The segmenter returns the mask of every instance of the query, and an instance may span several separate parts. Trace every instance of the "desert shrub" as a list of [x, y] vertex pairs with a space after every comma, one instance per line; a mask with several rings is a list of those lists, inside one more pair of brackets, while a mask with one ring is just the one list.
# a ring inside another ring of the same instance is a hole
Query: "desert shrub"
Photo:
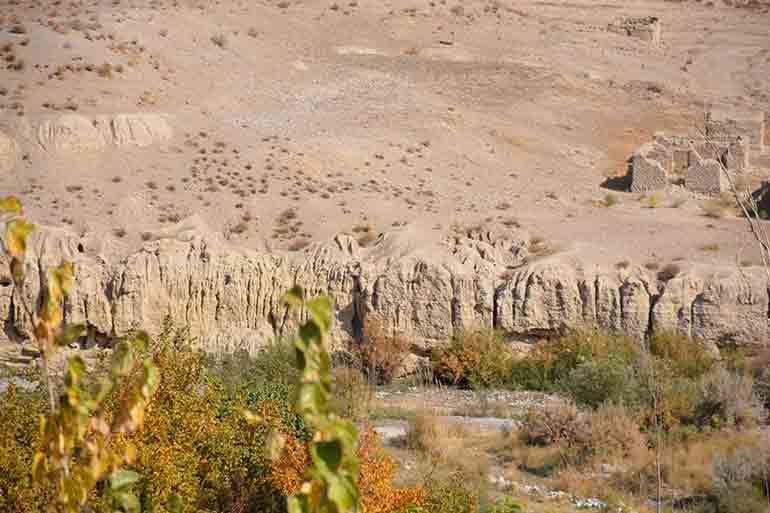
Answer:
[[505, 496], [495, 501], [488, 509], [488, 513], [523, 513], [524, 510], [520, 504], [510, 496]]
[[585, 431], [583, 424], [586, 416], [572, 403], [559, 403], [553, 404], [549, 403], [542, 408], [530, 409], [524, 419], [520, 433], [524, 442], [528, 445], [545, 447], [550, 445], [563, 444], [567, 446], [573, 446], [581, 444], [581, 438]]
[[646, 464], [648, 455], [647, 439], [642, 432], [634, 411], [623, 405], [607, 403], [588, 415], [587, 424], [589, 431], [590, 453], [595, 456], [623, 461], [626, 466], [641, 466]]
[[613, 334], [597, 330], [573, 330], [562, 336], [538, 345], [530, 354], [523, 358], [512, 362], [509, 380], [514, 386], [526, 389], [552, 392], [558, 390], [564, 380], [581, 364], [588, 361], [606, 359], [611, 355], [619, 361], [631, 363], [637, 358], [639, 351], [639, 343], [631, 337]]
[[[136, 446], [137, 456], [134, 468], [142, 477], [137, 486], [137, 495], [141, 498], [143, 510], [165, 511], [168, 500], [174, 493], [179, 497], [184, 508], [201, 508], [221, 511], [247, 505], [269, 511], [281, 511], [282, 497], [266, 480], [270, 463], [265, 454], [265, 443], [270, 429], [274, 426], [284, 427], [282, 413], [290, 407], [280, 393], [262, 397], [227, 391], [223, 385], [205, 371], [205, 355], [192, 349], [185, 331], [166, 326], [155, 348], [155, 360], [163, 376], [158, 392], [147, 412], [144, 428], [124, 441]], [[263, 426], [250, 426], [240, 412], [247, 407], [255, 408], [267, 420]]]
[[378, 435], [373, 429], [369, 428], [362, 433], [359, 440], [358, 454], [360, 465], [358, 484], [361, 497], [361, 512], [366, 513], [393, 513], [411, 510], [420, 505], [425, 501], [427, 494], [423, 486], [396, 487], [393, 483], [396, 468], [393, 459], [380, 447]]
[[425, 486], [428, 493], [422, 504], [424, 510], [433, 513], [479, 513], [479, 492], [470, 485], [460, 472], [443, 478], [432, 478], [427, 480]]
[[648, 346], [649, 351], [653, 356], [664, 359], [670, 363], [678, 375], [689, 378], [697, 378], [708, 372], [713, 368], [716, 361], [703, 345], [693, 340], [681, 332], [673, 331], [656, 332], [650, 339]]
[[528, 412], [520, 432], [521, 439], [526, 445], [540, 447], [557, 446], [559, 453], [559, 460], [562, 465], [587, 463], [591, 458], [598, 458], [603, 461], [612, 460], [623, 461], [628, 467], [629, 463], [646, 464], [647, 440], [635, 418], [635, 413], [624, 406], [607, 403], [595, 411], [581, 411], [573, 404], [569, 403], [550, 404], [544, 408]]
[[296, 366], [296, 356], [295, 351], [291, 343], [284, 339], [276, 339], [268, 342], [253, 356], [245, 351], [226, 353], [208, 357], [206, 364], [207, 369], [231, 391], [255, 383], [279, 383], [291, 388], [295, 386], [299, 376]]
[[510, 377], [510, 365], [511, 359], [509, 349], [501, 334], [493, 331], [478, 330], [476, 331], [464, 331], [455, 336], [448, 344], [433, 351], [431, 355], [431, 361], [435, 375], [441, 382], [465, 387], [484, 388], [498, 386], [506, 382]]
[[715, 458], [713, 466], [713, 495], [717, 513], [749, 513], [767, 511], [770, 494], [768, 479], [770, 472], [770, 451], [765, 443], [757, 447], [741, 447], [729, 454]]
[[42, 512], [51, 500], [54, 492], [53, 487], [45, 487], [33, 482], [30, 467], [39, 439], [38, 417], [46, 411], [46, 404], [40, 389], [29, 391], [19, 388], [11, 383], [5, 392], [0, 395], [0, 458], [0, 511], [12, 511], [23, 513]]
[[753, 380], [749, 375], [732, 372], [722, 367], [717, 367], [711, 372], [703, 376], [698, 383], [698, 400], [695, 413], [695, 419], [698, 425], [717, 429], [725, 427], [747, 428], [752, 427], [765, 418], [766, 413], [753, 388]]
[[[740, 433], [730, 433], [728, 437], [721, 433], [693, 433], [681, 439], [670, 437], [664, 442], [662, 465], [662, 476], [666, 483], [677, 489], [688, 490], [692, 493], [704, 496], [711, 494], [714, 488], [714, 471], [717, 461], [736, 453], [739, 449], [748, 447], [759, 448], [764, 441], [756, 433], [742, 432]], [[653, 464], [646, 471], [646, 479], [651, 482], [655, 480]]]
[[[228, 387], [206, 368], [204, 355], [192, 349], [186, 330], [173, 328], [167, 323], [160, 337], [151, 347], [154, 362], [163, 377], [156, 393], [146, 410], [142, 427], [135, 432], [114, 435], [111, 442], [117, 450], [133, 445], [135, 457], [127, 469], [139, 475], [132, 489], [144, 511], [169, 512], [172, 501], [179, 500], [182, 510], [283, 512], [286, 500], [267, 479], [270, 463], [264, 451], [269, 430], [275, 427], [292, 433], [292, 416], [287, 415], [292, 408], [287, 391], [249, 395], [239, 387]], [[39, 443], [38, 414], [45, 409], [42, 391], [38, 389], [27, 392], [11, 387], [2, 395], [3, 407], [0, 412], [0, 511], [44, 512], [54, 490], [31, 484], [29, 471], [32, 454]], [[94, 491], [89, 499], [90, 510], [96, 513], [113, 511], [112, 499], [105, 486]], [[266, 421], [264, 426], [249, 426], [240, 412], [247, 407], [258, 411]], [[119, 390], [107, 397], [105, 404], [108, 416], [113, 415], [121, 403]], [[98, 382], [104, 370], [98, 364], [91, 381]]]
[[[358, 485], [361, 513], [397, 513], [419, 506], [425, 499], [426, 493], [422, 486], [402, 487], [394, 487], [395, 462], [380, 446], [378, 436], [370, 427], [361, 433], [356, 453], [359, 461]], [[296, 492], [301, 486], [303, 477], [311, 462], [308, 445], [292, 437], [286, 437], [280, 456], [273, 461], [269, 479], [277, 489], [286, 495]]]
[[755, 513], [767, 511], [768, 499], [763, 492], [763, 486], [750, 483], [739, 483], [733, 487], [722, 491], [716, 495], [716, 513]]
[[764, 369], [757, 371], [754, 381], [756, 395], [761, 400], [765, 410], [770, 411], [770, 367], [765, 367]]
[[713, 488], [718, 493], [723, 490], [730, 489], [743, 482], [750, 482], [767, 476], [770, 471], [770, 449], [764, 444], [750, 446], [746, 445], [741, 446], [730, 452], [716, 457], [713, 463]]
[[358, 420], [364, 419], [368, 413], [374, 393], [373, 386], [366, 378], [361, 371], [355, 368], [343, 366], [333, 369], [334, 379], [334, 391], [332, 401], [336, 411], [346, 418]]
[[408, 339], [401, 333], [388, 327], [381, 317], [375, 314], [369, 314], [366, 319], [363, 327], [362, 342], [353, 347], [353, 351], [360, 361], [361, 366], [371, 382], [382, 384], [391, 382], [402, 368], [404, 362], [409, 353], [410, 347]]
[[591, 359], [581, 363], [559, 382], [558, 388], [568, 395], [577, 403], [595, 408], [606, 402], [622, 402], [633, 404], [638, 403], [639, 386], [634, 367], [620, 357], [611, 354], [608, 358]]
[[441, 463], [450, 462], [454, 457], [463, 453], [467, 434], [462, 426], [439, 418], [433, 413], [429, 411], [419, 411], [409, 419], [409, 426], [405, 441], [408, 448], [424, 453], [433, 461]]

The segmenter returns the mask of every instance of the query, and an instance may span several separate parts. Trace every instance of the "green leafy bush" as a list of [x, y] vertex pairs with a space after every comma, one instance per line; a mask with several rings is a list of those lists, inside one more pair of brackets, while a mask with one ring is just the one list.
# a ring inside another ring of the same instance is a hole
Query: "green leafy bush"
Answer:
[[716, 359], [706, 349], [702, 344], [691, 339], [681, 332], [675, 331], [656, 332], [650, 339], [648, 346], [651, 355], [667, 360], [672, 366], [678, 376], [695, 379], [709, 372], [714, 366]]
[[586, 362], [606, 359], [612, 356], [618, 364], [629, 364], [638, 359], [639, 349], [639, 342], [630, 337], [608, 333], [598, 330], [573, 330], [560, 337], [540, 344], [527, 357], [511, 362], [508, 380], [513, 386], [524, 389], [551, 392], [559, 391], [562, 384], [577, 367]]
[[577, 366], [563, 379], [558, 383], [558, 388], [577, 403], [595, 408], [606, 402], [637, 404], [639, 400], [639, 384], [634, 367], [619, 357], [611, 355], [609, 357], [584, 361]]
[[479, 498], [478, 491], [466, 483], [465, 477], [461, 474], [452, 474], [443, 478], [432, 478], [427, 481], [425, 486], [428, 494], [422, 505], [424, 511], [432, 513], [479, 513]]

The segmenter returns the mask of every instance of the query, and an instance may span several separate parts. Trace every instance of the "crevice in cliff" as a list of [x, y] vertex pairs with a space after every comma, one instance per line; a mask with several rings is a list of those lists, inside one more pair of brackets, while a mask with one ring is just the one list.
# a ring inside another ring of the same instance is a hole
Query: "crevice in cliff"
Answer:
[[[110, 335], [115, 336], [116, 334], [116, 316], [118, 305], [117, 298], [123, 294], [123, 284], [125, 277], [125, 269], [122, 269], [117, 276], [109, 280], [108, 285], [105, 291], [107, 295], [108, 303], [110, 307]], [[116, 289], [116, 279], [118, 281], [118, 285]]]
[[220, 315], [221, 307], [221, 295], [219, 290], [218, 289], [215, 293], [215, 302], [214, 321], [218, 323]]
[[7, 338], [13, 342], [20, 342], [23, 338], [16, 328], [15, 303], [16, 292], [13, 291], [10, 298], [9, 305], [9, 309], [3, 329]]
[[598, 275], [594, 278], [594, 311], [595, 323], [600, 326], [600, 279]]
[[648, 290], [647, 292], [650, 298], [650, 302], [649, 306], [648, 315], [647, 327], [645, 335], [648, 338], [652, 336], [654, 331], [654, 309], [656, 305], [662, 296], [662, 292], [655, 294], [650, 293]]
[[351, 295], [351, 307], [352, 311], [351, 324], [352, 335], [355, 341], [362, 342], [363, 336], [363, 325], [364, 321], [363, 317], [362, 290], [360, 280], [360, 276], [354, 274], [352, 277], [353, 287]]
[[498, 304], [500, 291], [504, 286], [506, 282], [503, 282], [494, 284], [493, 288], [492, 307], [492, 325], [493, 329], [500, 329], [500, 325], [498, 308]]
[[[252, 281], [251, 276], [247, 274], [246, 283], [247, 281], [246, 292], [246, 317], [245, 321], [248, 328], [255, 328], [255, 323], [251, 323], [252, 317], [251, 309], [252, 307], [252, 290], [251, 292], [252, 285]], [[245, 274], [244, 273], [243, 269], [241, 269], [241, 275]]]

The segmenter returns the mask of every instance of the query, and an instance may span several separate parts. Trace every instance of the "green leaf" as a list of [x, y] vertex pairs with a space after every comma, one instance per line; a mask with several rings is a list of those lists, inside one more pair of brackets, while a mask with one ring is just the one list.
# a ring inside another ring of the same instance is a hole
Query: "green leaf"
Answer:
[[309, 513], [309, 509], [307, 506], [307, 502], [300, 499], [304, 499], [304, 497], [300, 497], [293, 495], [287, 498], [287, 505], [288, 513]]
[[117, 491], [130, 486], [135, 483], [140, 479], [140, 475], [136, 472], [129, 470], [119, 470], [109, 475], [109, 481], [111, 489]]
[[282, 299], [287, 305], [297, 307], [301, 307], [304, 299], [304, 290], [299, 286], [295, 286], [283, 295]]
[[324, 296], [318, 296], [307, 303], [307, 308], [310, 313], [312, 318], [319, 327], [321, 331], [326, 332], [329, 328], [332, 315], [332, 304], [328, 297]]
[[120, 508], [126, 513], [140, 513], [141, 509], [140, 503], [136, 496], [130, 493], [126, 492], [121, 492], [116, 494], [115, 495], [115, 501]]
[[154, 394], [158, 387], [160, 378], [159, 372], [156, 366], [152, 362], [152, 361], [148, 359], [143, 362], [145, 381], [142, 389], [142, 393], [145, 399], [149, 399]]
[[343, 453], [341, 443], [337, 440], [330, 441], [313, 443], [312, 449], [316, 458], [323, 462], [332, 472], [336, 472], [341, 464]]
[[68, 375], [72, 381], [72, 383], [78, 383], [84, 372], [86, 368], [84, 360], [79, 356], [73, 356], [68, 359], [67, 372]]
[[46, 457], [45, 453], [41, 452], [36, 452], [33, 458], [32, 468], [31, 473], [34, 481], [41, 484], [44, 480], [46, 471], [47, 470]]
[[20, 201], [14, 196], [8, 196], [0, 199], [0, 211], [20, 215], [22, 214], [22, 206]]
[[329, 484], [328, 496], [337, 506], [340, 511], [352, 513], [357, 511], [358, 500], [358, 496], [355, 483], [347, 476], [337, 476], [336, 474]]
[[306, 323], [300, 327], [299, 331], [299, 335], [302, 340], [306, 342], [315, 341], [321, 341], [321, 329], [317, 324], [313, 323]]
[[29, 235], [35, 228], [35, 226], [23, 219], [15, 219], [7, 223], [6, 227], [5, 240], [6, 249], [12, 257], [22, 259], [26, 252], [27, 244], [27, 239]]
[[73, 282], [74, 271], [74, 267], [72, 263], [68, 261], [64, 261], [57, 267], [50, 268], [48, 273], [49, 293], [52, 289], [58, 297], [68, 294]]

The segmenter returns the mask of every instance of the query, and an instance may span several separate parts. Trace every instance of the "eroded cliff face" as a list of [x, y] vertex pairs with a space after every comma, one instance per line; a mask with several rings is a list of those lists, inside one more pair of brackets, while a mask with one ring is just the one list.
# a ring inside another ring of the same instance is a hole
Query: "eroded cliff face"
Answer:
[[[257, 350], [267, 340], [294, 330], [303, 314], [287, 312], [280, 299], [283, 293], [297, 283], [311, 294], [328, 294], [335, 303], [334, 339], [340, 341], [359, 335], [364, 318], [374, 312], [410, 337], [418, 350], [449, 339], [456, 331], [473, 327], [498, 328], [520, 336], [540, 335], [570, 326], [596, 326], [643, 336], [653, 330], [679, 329], [694, 337], [718, 344], [766, 344], [770, 339], [767, 284], [762, 270], [693, 268], [663, 284], [642, 269], [602, 270], [567, 252], [534, 260], [527, 257], [526, 245], [513, 240], [496, 240], [488, 234], [459, 234], [436, 246], [422, 247], [396, 233], [384, 234], [371, 248], [361, 248], [351, 237], [339, 236], [329, 243], [313, 246], [303, 254], [283, 255], [247, 252], [231, 247], [216, 235], [192, 236], [169, 235], [149, 243], [129, 257], [114, 261], [84, 252], [78, 236], [64, 230], [45, 229], [35, 236], [29, 251], [26, 290], [27, 301], [37, 301], [47, 267], [69, 258], [76, 266], [75, 286], [65, 308], [69, 322], [86, 322], [89, 333], [82, 344], [97, 343], [103, 335], [122, 335], [135, 326], [157, 333], [165, 316], [189, 326], [199, 345], [209, 351]], [[0, 315], [5, 327], [0, 338], [23, 344], [30, 326], [7, 278], [0, 277]]]

